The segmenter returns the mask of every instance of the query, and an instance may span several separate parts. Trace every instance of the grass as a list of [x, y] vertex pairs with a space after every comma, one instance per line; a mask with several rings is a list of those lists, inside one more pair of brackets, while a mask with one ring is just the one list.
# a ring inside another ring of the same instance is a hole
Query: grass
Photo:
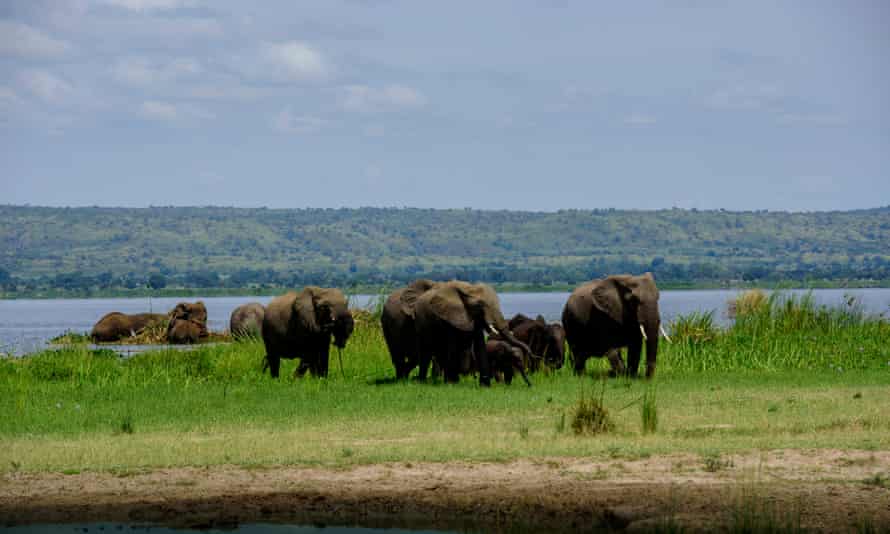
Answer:
[[[534, 388], [498, 385], [482, 390], [471, 376], [457, 384], [398, 382], [374, 315], [359, 320], [343, 356], [344, 376], [334, 371], [328, 379], [291, 379], [296, 361], [284, 361], [280, 381], [261, 373], [263, 346], [258, 340], [197, 347], [187, 351], [157, 350], [122, 359], [110, 351], [92, 351], [82, 344], [19, 359], [0, 359], [0, 471], [128, 470], [181, 465], [245, 465], [292, 464], [338, 466], [380, 462], [467, 461], [503, 461], [524, 457], [587, 456], [641, 458], [651, 454], [693, 452], [717, 465], [736, 452], [777, 448], [887, 449], [890, 445], [890, 417], [885, 406], [890, 377], [888, 323], [857, 315], [854, 309], [824, 310], [805, 300], [770, 300], [767, 308], [739, 316], [733, 329], [715, 331], [692, 352], [682, 336], [661, 346], [656, 381], [592, 380], [589, 375], [603, 376], [609, 364], [600, 358], [589, 362], [588, 377], [575, 377], [570, 369], [532, 376]], [[569, 432], [581, 415], [581, 429], [598, 414], [608, 413], [608, 433]]]

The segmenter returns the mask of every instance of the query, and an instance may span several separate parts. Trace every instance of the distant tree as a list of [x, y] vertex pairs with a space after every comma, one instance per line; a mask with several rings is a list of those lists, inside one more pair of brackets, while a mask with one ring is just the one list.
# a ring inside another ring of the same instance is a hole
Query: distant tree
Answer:
[[155, 290], [162, 289], [167, 285], [166, 277], [159, 273], [152, 273], [148, 279], [148, 285], [151, 289]]

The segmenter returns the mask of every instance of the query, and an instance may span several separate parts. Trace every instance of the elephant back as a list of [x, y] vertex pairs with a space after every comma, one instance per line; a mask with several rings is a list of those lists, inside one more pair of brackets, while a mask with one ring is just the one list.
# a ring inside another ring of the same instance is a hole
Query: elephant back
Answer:
[[262, 304], [254, 302], [241, 305], [232, 312], [230, 319], [230, 334], [234, 337], [260, 337], [265, 310]]

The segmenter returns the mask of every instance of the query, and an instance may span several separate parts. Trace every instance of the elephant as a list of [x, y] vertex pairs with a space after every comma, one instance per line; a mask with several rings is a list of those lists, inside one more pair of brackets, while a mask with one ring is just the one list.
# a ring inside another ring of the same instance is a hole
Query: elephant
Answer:
[[334, 344], [340, 351], [344, 348], [354, 328], [354, 321], [343, 293], [338, 289], [307, 286], [299, 293], [292, 291], [275, 298], [267, 305], [262, 324], [262, 336], [266, 351], [264, 371], [267, 365], [273, 378], [279, 378], [280, 359], [301, 358], [294, 375], [301, 378], [308, 370], [313, 376], [324, 377], [328, 375], [329, 352], [332, 335]]
[[[642, 346], [646, 344], [646, 377], [651, 378], [655, 373], [660, 330], [659, 293], [652, 274], [648, 272], [640, 276], [624, 275], [614, 275], [590, 281], [576, 288], [568, 298], [562, 313], [562, 321], [572, 357], [576, 374], [582, 374], [588, 357], [608, 356], [612, 376], [626, 374], [631, 377], [637, 376]], [[620, 351], [621, 347], [627, 347], [627, 366], [622, 360]]]
[[154, 324], [163, 324], [168, 320], [168, 316], [164, 314], [145, 313], [133, 314], [126, 314], [114, 311], [104, 315], [93, 327], [90, 336], [94, 342], [113, 342], [139, 334], [147, 327]]
[[548, 324], [540, 314], [535, 320], [521, 314], [516, 314], [508, 323], [510, 331], [520, 340], [527, 344], [534, 354], [542, 355], [542, 359], [530, 359], [527, 363], [528, 371], [536, 371], [543, 365], [553, 369], [561, 369], [564, 363], [565, 353], [565, 331], [561, 324], [555, 323]]
[[411, 372], [417, 365], [417, 341], [415, 335], [415, 304], [419, 296], [435, 286], [435, 282], [424, 279], [419, 279], [404, 287], [393, 292], [385, 302], [381, 315], [381, 324], [383, 333], [398, 379], [407, 378]]
[[417, 297], [415, 305], [415, 335], [418, 348], [419, 368], [418, 379], [425, 380], [429, 365], [433, 358], [444, 372], [446, 382], [458, 382], [460, 374], [479, 370], [479, 384], [484, 387], [490, 386], [492, 373], [491, 366], [485, 347], [484, 333], [499, 334], [511, 345], [520, 348], [524, 354], [531, 354], [529, 347], [512, 335], [501, 312], [497, 295], [491, 287], [485, 284], [473, 284], [462, 281], [453, 280], [448, 282], [439, 283]]
[[230, 334], [234, 339], [243, 338], [260, 338], [265, 310], [262, 304], [255, 302], [251, 302], [237, 307], [232, 313], [230, 317]]
[[181, 302], [170, 312], [167, 333], [167, 342], [173, 344], [191, 344], [196, 343], [210, 335], [207, 329], [207, 309], [201, 300], [194, 303]]
[[531, 384], [525, 372], [526, 363], [523, 351], [519, 348], [510, 344], [503, 340], [490, 337], [485, 345], [485, 350], [492, 367], [495, 378], [499, 381], [502, 379], [507, 385], [511, 384], [515, 371], [518, 371], [525, 381], [527, 385]]

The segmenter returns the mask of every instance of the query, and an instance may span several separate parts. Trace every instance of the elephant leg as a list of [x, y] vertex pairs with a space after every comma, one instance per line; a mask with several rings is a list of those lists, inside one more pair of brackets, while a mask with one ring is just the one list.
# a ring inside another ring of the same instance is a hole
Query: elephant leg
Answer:
[[309, 354], [304, 354], [300, 359], [300, 363], [294, 372], [294, 378], [300, 378], [304, 376], [308, 371], [311, 371], [314, 361], [313, 355]]
[[637, 377], [641, 354], [642, 346], [641, 339], [637, 339], [630, 342], [627, 351], [627, 375], [632, 378]]
[[265, 372], [265, 366], [268, 366], [272, 378], [279, 378], [280, 362], [279, 356], [267, 355], [265, 364], [263, 372]]
[[446, 383], [457, 383], [459, 380], [459, 362], [463, 355], [456, 347], [453, 341], [449, 341], [445, 358], [443, 359], [442, 366]]
[[615, 377], [624, 375], [627, 369], [622, 358], [620, 348], [613, 348], [608, 350], [606, 357], [608, 358], [611, 368], [609, 375], [611, 377]]
[[328, 377], [329, 363], [330, 343], [326, 342], [323, 346], [319, 347], [315, 376]]
[[585, 374], [584, 373], [587, 359], [586, 355], [582, 354], [581, 350], [576, 345], [571, 345], [570, 348], [572, 355], [573, 364], [574, 370], [574, 374], [579, 375]]

